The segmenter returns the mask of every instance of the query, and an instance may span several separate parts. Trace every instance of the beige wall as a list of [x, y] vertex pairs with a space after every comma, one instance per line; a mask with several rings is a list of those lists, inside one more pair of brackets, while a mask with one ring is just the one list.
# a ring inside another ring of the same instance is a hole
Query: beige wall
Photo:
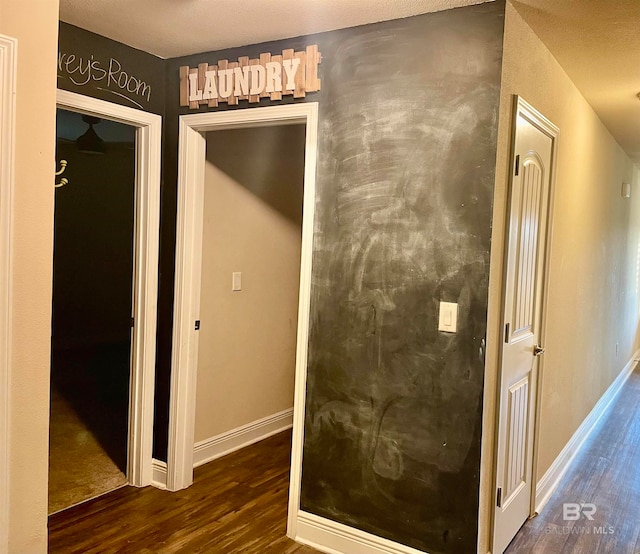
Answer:
[[0, 33], [18, 38], [18, 79], [13, 226], [13, 296], [10, 410], [10, 491], [9, 549], [14, 554], [46, 552], [50, 336], [52, 268], [53, 196], [55, 133], [55, 104], [58, 0], [0, 0]]
[[[283, 126], [279, 127], [212, 132], [207, 135], [207, 161], [205, 175], [204, 225], [199, 349], [195, 438], [197, 442], [292, 407], [294, 382], [301, 237], [301, 218], [304, 163], [304, 126]], [[242, 271], [242, 292], [231, 292], [233, 271]]]
[[[537, 479], [542, 477], [593, 407], [638, 348], [638, 248], [640, 196], [638, 172], [556, 61], [511, 5], [507, 3], [502, 82], [491, 264], [489, 330], [483, 437], [483, 460], [491, 460], [494, 448], [497, 363], [501, 332], [501, 299], [507, 188], [509, 177], [513, 95], [519, 94], [559, 127], [558, 152], [549, 273], [548, 307], [543, 374]], [[483, 467], [481, 509], [485, 524], [481, 529], [480, 552], [489, 550], [489, 527], [493, 502], [492, 469], [487, 463]], [[634, 181], [634, 195], [631, 201], [620, 197], [622, 181]]]

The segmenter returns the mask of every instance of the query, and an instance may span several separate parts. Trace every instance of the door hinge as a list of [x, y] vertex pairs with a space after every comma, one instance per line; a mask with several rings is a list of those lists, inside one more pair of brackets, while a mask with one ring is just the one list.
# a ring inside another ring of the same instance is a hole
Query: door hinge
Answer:
[[502, 500], [502, 489], [501, 487], [497, 489], [497, 507], [501, 508]]
[[533, 349], [533, 355], [534, 357], [538, 357], [544, 354], [545, 350], [544, 348], [539, 345], [535, 345]]
[[520, 155], [516, 155], [515, 162], [515, 175], [518, 176], [519, 174], [520, 159]]
[[136, 318], [132, 317], [130, 319], [130, 324], [131, 328], [133, 328], [135, 323], [135, 319]]
[[510, 324], [508, 322], [505, 326], [505, 331], [504, 342], [508, 344], [509, 340]]
[[200, 330], [200, 322], [201, 324], [200, 320], [196, 320], [195, 323], [195, 331]]

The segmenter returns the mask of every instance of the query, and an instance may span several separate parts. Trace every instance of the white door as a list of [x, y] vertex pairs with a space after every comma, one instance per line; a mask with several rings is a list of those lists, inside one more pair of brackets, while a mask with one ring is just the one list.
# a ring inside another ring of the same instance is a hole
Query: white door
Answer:
[[494, 523], [494, 554], [502, 553], [531, 513], [531, 507], [534, 482], [533, 465], [534, 426], [536, 415], [536, 392], [540, 360], [543, 353], [541, 328], [544, 297], [546, 242], [554, 142], [558, 129], [519, 98], [515, 118], [515, 138], [512, 166], [509, 225], [507, 231], [507, 266], [504, 294], [504, 331], [501, 365], [496, 486], [496, 503]]

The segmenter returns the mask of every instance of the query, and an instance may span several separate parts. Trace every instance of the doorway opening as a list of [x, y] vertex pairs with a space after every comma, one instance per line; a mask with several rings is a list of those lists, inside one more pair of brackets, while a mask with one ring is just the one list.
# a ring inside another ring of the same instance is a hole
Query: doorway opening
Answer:
[[135, 173], [135, 127], [58, 108], [57, 113], [56, 159], [65, 167], [55, 191], [51, 382], [49, 510], [55, 512], [126, 484], [131, 340]]
[[303, 188], [305, 159], [305, 125], [297, 124], [211, 131], [206, 133], [206, 162], [205, 166], [201, 266], [199, 343], [197, 366], [194, 461], [196, 467], [241, 447], [263, 439], [292, 426], [302, 223]]
[[155, 115], [58, 90], [53, 299], [51, 369], [50, 461], [49, 513], [55, 512], [127, 484], [142, 486], [151, 484], [157, 278], [161, 117]]
[[[207, 132], [234, 129], [241, 134], [265, 127], [299, 125], [304, 128], [304, 180], [302, 196], [302, 236], [300, 254], [297, 314], [296, 336], [295, 355], [295, 380], [293, 398], [293, 424], [287, 534], [294, 537], [299, 508], [302, 453], [311, 278], [311, 261], [315, 199], [315, 181], [317, 134], [317, 103], [310, 102], [288, 105], [186, 115], [180, 117], [177, 238], [176, 245], [176, 272], [168, 459], [167, 464], [167, 489], [178, 490], [192, 485], [194, 461], [198, 462], [198, 454], [194, 455], [194, 439], [196, 428], [196, 398], [199, 393], [197, 372], [200, 348], [208, 348], [201, 333], [207, 323], [202, 317], [201, 299], [206, 303], [208, 292], [200, 296], [204, 287], [203, 270], [207, 263], [203, 251], [203, 230], [207, 224], [203, 207], [206, 203], [205, 192], [205, 176], [207, 172]], [[227, 293], [239, 295], [231, 301], [239, 302], [242, 292], [229, 289], [256, 286], [269, 279], [268, 273], [256, 281], [253, 272], [244, 275], [242, 267], [228, 266], [220, 280]], [[275, 196], [270, 199], [277, 207], [270, 207], [282, 220], [289, 209]], [[270, 326], [268, 315], [261, 314], [258, 332]], [[273, 144], [263, 141], [261, 151], [267, 153]], [[249, 192], [247, 187], [240, 187], [234, 192], [246, 196]], [[281, 161], [273, 161], [277, 174], [285, 166], [278, 166]], [[276, 412], [273, 419], [284, 418], [284, 412]], [[263, 419], [253, 423], [259, 427], [268, 422]], [[242, 348], [252, 349], [251, 342], [245, 341]], [[293, 129], [293, 133], [301, 133], [303, 129]], [[221, 170], [214, 165], [213, 174]], [[250, 157], [253, 152], [245, 150], [245, 154]], [[268, 257], [268, 251], [259, 254]], [[235, 229], [227, 230], [233, 234]]]

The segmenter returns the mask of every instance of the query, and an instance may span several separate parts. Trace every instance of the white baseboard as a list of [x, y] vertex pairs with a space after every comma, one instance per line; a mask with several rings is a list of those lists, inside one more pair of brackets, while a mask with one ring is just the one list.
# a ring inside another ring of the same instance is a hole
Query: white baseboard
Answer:
[[153, 458], [152, 463], [152, 480], [151, 485], [164, 490], [167, 488], [167, 463]]
[[194, 468], [200, 466], [216, 459], [269, 437], [292, 427], [293, 423], [293, 407], [213, 437], [198, 442], [194, 445], [193, 462]]
[[327, 519], [299, 510], [296, 522], [296, 533], [294, 540], [328, 554], [424, 554], [423, 552], [415, 549]]
[[572, 462], [589, 436], [593, 431], [598, 422], [618, 395], [634, 369], [640, 354], [639, 349], [603, 395], [563, 449], [539, 482], [536, 487], [536, 510], [539, 514], [557, 488]]
[[[293, 409], [291, 408], [253, 422], [217, 436], [194, 444], [194, 468], [273, 435], [292, 427], [293, 419]], [[152, 465], [152, 486], [162, 489], [167, 489], [167, 463], [153, 458]]]

